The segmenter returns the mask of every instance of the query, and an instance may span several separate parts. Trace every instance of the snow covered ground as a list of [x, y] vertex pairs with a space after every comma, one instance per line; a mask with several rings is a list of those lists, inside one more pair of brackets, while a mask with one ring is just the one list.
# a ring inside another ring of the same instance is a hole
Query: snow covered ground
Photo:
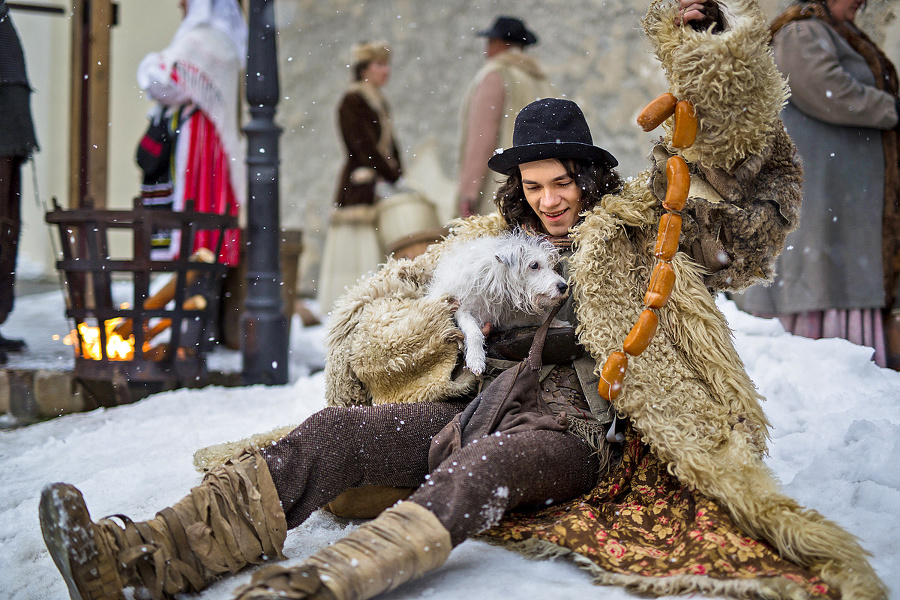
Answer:
[[[42, 542], [37, 515], [39, 492], [47, 482], [66, 481], [80, 488], [94, 517], [120, 512], [140, 520], [177, 501], [201, 478], [192, 465], [193, 451], [210, 444], [236, 440], [289, 423], [297, 423], [322, 406], [324, 383], [321, 373], [309, 374], [321, 361], [323, 326], [303, 329], [295, 319], [291, 342], [291, 383], [286, 386], [181, 390], [152, 396], [136, 404], [67, 416], [15, 430], [0, 431], [0, 481], [0, 597], [18, 600], [65, 599], [67, 590]], [[900, 425], [900, 373], [881, 369], [870, 362], [871, 350], [837, 340], [814, 341], [786, 335], [778, 323], [749, 317], [724, 299], [719, 302], [734, 329], [738, 348], [754, 381], [768, 400], [765, 407], [773, 426], [768, 463], [783, 482], [787, 493], [854, 532], [873, 555], [873, 564], [894, 595], [900, 597]], [[456, 549], [443, 569], [384, 597], [391, 600], [426, 598], [433, 600], [468, 598], [567, 600], [574, 598], [633, 599], [621, 589], [593, 587], [586, 574], [566, 561], [529, 561], [514, 553], [471, 540]], [[54, 360], [50, 336], [54, 318], [65, 328], [59, 293], [31, 296], [17, 304], [13, 322], [4, 326], [4, 335], [27, 337], [30, 347], [29, 356], [13, 357], [16, 362], [66, 360], [67, 353]], [[285, 552], [291, 564], [344, 535], [351, 525], [317, 512], [304, 525], [289, 532]], [[198, 596], [205, 600], [230, 599], [233, 588], [249, 579], [249, 572], [219, 581]], [[239, 354], [216, 354], [221, 368], [239, 369]], [[24, 327], [22, 316], [41, 316]]]

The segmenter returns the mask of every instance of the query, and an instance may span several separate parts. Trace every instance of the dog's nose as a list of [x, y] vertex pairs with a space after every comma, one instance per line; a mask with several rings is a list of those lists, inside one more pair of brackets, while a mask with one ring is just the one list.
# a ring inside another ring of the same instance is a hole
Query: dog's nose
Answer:
[[566, 293], [568, 288], [567, 284], [563, 282], [561, 282], [557, 284], [557, 286], [558, 290], [561, 295]]

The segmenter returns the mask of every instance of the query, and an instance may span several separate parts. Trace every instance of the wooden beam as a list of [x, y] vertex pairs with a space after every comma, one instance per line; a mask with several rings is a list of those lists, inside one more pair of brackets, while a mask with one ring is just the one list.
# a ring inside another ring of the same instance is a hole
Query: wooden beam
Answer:
[[81, 184], [84, 167], [82, 124], [86, 121], [86, 99], [84, 95], [84, 71], [86, 40], [85, 14], [87, 10], [87, 0], [73, 0], [71, 60], [69, 138], [69, 168], [68, 203], [69, 207], [80, 207], [84, 192]]
[[110, 0], [74, 0], [73, 12], [71, 105], [70, 156], [70, 182], [69, 186], [70, 206], [79, 207], [89, 199], [96, 208], [105, 208], [107, 203], [109, 97], [110, 83], [110, 35], [114, 20], [114, 6]]

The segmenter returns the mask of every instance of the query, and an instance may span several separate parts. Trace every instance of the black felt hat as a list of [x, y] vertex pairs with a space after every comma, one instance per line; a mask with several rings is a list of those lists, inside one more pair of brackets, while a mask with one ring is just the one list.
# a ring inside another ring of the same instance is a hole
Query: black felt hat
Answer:
[[526, 28], [522, 20], [514, 17], [500, 16], [496, 20], [491, 28], [486, 30], [481, 31], [476, 35], [522, 44], [526, 46], [536, 44], [538, 40], [537, 36]]
[[546, 98], [531, 103], [521, 110], [516, 118], [513, 135], [513, 147], [494, 154], [488, 161], [488, 166], [496, 172], [509, 175], [519, 164], [546, 159], [575, 159], [602, 164], [609, 168], [617, 166], [618, 162], [609, 152], [593, 144], [592, 137], [583, 113], [576, 103], [569, 100], [550, 98]]

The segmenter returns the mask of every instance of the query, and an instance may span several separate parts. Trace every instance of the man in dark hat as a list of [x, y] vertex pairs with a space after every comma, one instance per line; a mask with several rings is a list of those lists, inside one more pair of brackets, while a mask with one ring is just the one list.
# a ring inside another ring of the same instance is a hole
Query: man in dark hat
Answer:
[[537, 99], [555, 95], [537, 59], [524, 53], [525, 48], [537, 43], [538, 37], [527, 28], [521, 19], [500, 15], [489, 29], [479, 31], [477, 35], [487, 38], [483, 52], [487, 59], [486, 63], [477, 73], [470, 84], [461, 108], [461, 135], [457, 197], [458, 209], [461, 215], [483, 214], [494, 210], [493, 197], [499, 184], [486, 167], [487, 161], [496, 148], [510, 147], [515, 116], [523, 107]]

